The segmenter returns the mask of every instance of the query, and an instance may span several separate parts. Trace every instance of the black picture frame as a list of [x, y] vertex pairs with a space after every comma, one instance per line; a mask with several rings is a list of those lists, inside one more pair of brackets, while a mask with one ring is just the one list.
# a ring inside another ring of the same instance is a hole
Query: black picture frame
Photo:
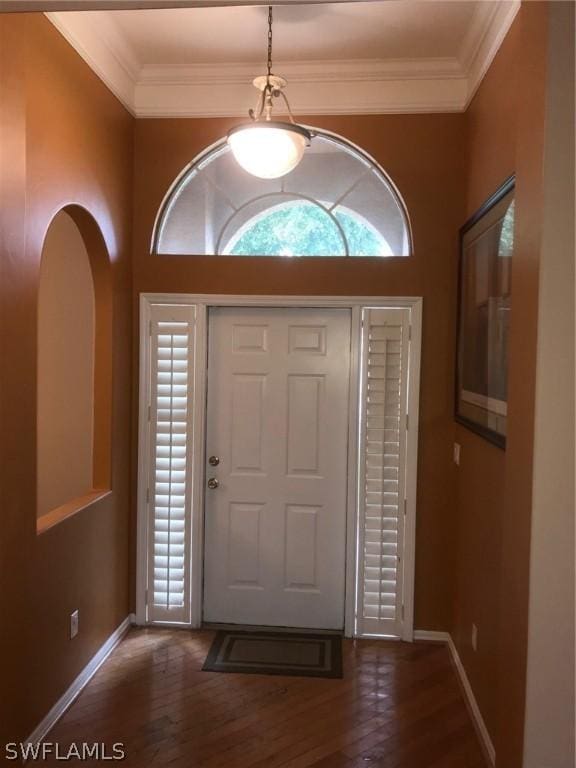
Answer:
[[460, 247], [458, 281], [458, 305], [455, 398], [455, 417], [456, 421], [502, 449], [506, 448], [507, 416], [508, 338], [511, 292], [511, 264], [514, 242], [514, 206], [515, 176], [510, 176], [499, 188], [460, 229]]

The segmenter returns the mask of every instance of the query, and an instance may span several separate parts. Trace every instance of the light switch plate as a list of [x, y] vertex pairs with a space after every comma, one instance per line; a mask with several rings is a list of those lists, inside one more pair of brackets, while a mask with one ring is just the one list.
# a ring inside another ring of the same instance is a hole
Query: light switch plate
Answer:
[[79, 609], [70, 614], [70, 640], [77, 636], [79, 629]]
[[453, 446], [453, 459], [455, 464], [459, 466], [460, 464], [460, 456], [461, 448], [460, 444], [455, 442]]

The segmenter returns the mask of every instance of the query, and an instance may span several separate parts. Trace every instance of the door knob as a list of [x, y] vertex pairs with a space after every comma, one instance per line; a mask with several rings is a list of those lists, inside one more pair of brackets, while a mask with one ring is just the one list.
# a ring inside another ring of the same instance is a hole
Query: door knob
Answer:
[[218, 488], [219, 484], [218, 480], [215, 478], [210, 478], [207, 483], [208, 488], [210, 489], [214, 489]]
[[220, 462], [220, 460], [218, 456], [212, 455], [214, 456], [210, 456], [208, 461], [211, 466], [218, 466]]

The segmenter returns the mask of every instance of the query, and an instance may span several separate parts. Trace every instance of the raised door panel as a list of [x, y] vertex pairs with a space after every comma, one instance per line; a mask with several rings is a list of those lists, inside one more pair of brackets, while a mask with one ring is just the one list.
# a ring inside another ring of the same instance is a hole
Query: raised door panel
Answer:
[[226, 561], [228, 576], [227, 580], [229, 588], [238, 589], [262, 589], [261, 576], [261, 568], [262, 520], [264, 512], [264, 504], [230, 503], [228, 511], [227, 550]]
[[263, 454], [264, 444], [264, 411], [267, 379], [267, 375], [257, 374], [233, 374], [231, 378], [231, 393], [232, 397], [230, 433], [230, 471], [235, 474], [260, 474], [264, 472], [265, 459]]
[[288, 504], [285, 509], [285, 589], [290, 590], [319, 591], [318, 576], [318, 558], [319, 554], [318, 529], [320, 507]]
[[287, 446], [287, 474], [293, 476], [305, 475], [319, 477], [321, 473], [321, 431], [323, 424], [324, 396], [324, 376], [316, 375], [288, 374], [288, 385], [287, 422], [286, 428]]
[[218, 309], [210, 314], [207, 455], [218, 455], [222, 459], [216, 468], [208, 467], [208, 475], [218, 480], [218, 489], [206, 490], [205, 529], [205, 621], [335, 629], [343, 627], [344, 608], [350, 313], [343, 310], [248, 309]]

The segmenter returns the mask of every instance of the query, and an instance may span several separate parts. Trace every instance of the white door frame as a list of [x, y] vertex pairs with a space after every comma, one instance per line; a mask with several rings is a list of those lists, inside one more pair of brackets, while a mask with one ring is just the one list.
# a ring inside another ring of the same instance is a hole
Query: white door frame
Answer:
[[147, 624], [146, 601], [148, 562], [149, 423], [149, 340], [150, 310], [153, 305], [194, 305], [196, 309], [195, 330], [195, 355], [192, 451], [191, 570], [191, 602], [189, 627], [200, 627], [202, 623], [203, 570], [204, 558], [204, 498], [208, 311], [209, 307], [326, 308], [348, 308], [351, 312], [351, 339], [349, 413], [345, 619], [345, 635], [350, 638], [356, 634], [357, 570], [359, 531], [359, 475], [358, 471], [360, 416], [359, 412], [361, 365], [362, 311], [371, 308], [406, 308], [410, 310], [409, 374], [407, 400], [410, 421], [407, 433], [406, 464], [403, 605], [403, 640], [412, 641], [413, 631], [416, 497], [422, 309], [422, 297], [367, 297], [230, 295], [142, 293], [140, 297], [140, 361], [137, 538], [136, 624]]

